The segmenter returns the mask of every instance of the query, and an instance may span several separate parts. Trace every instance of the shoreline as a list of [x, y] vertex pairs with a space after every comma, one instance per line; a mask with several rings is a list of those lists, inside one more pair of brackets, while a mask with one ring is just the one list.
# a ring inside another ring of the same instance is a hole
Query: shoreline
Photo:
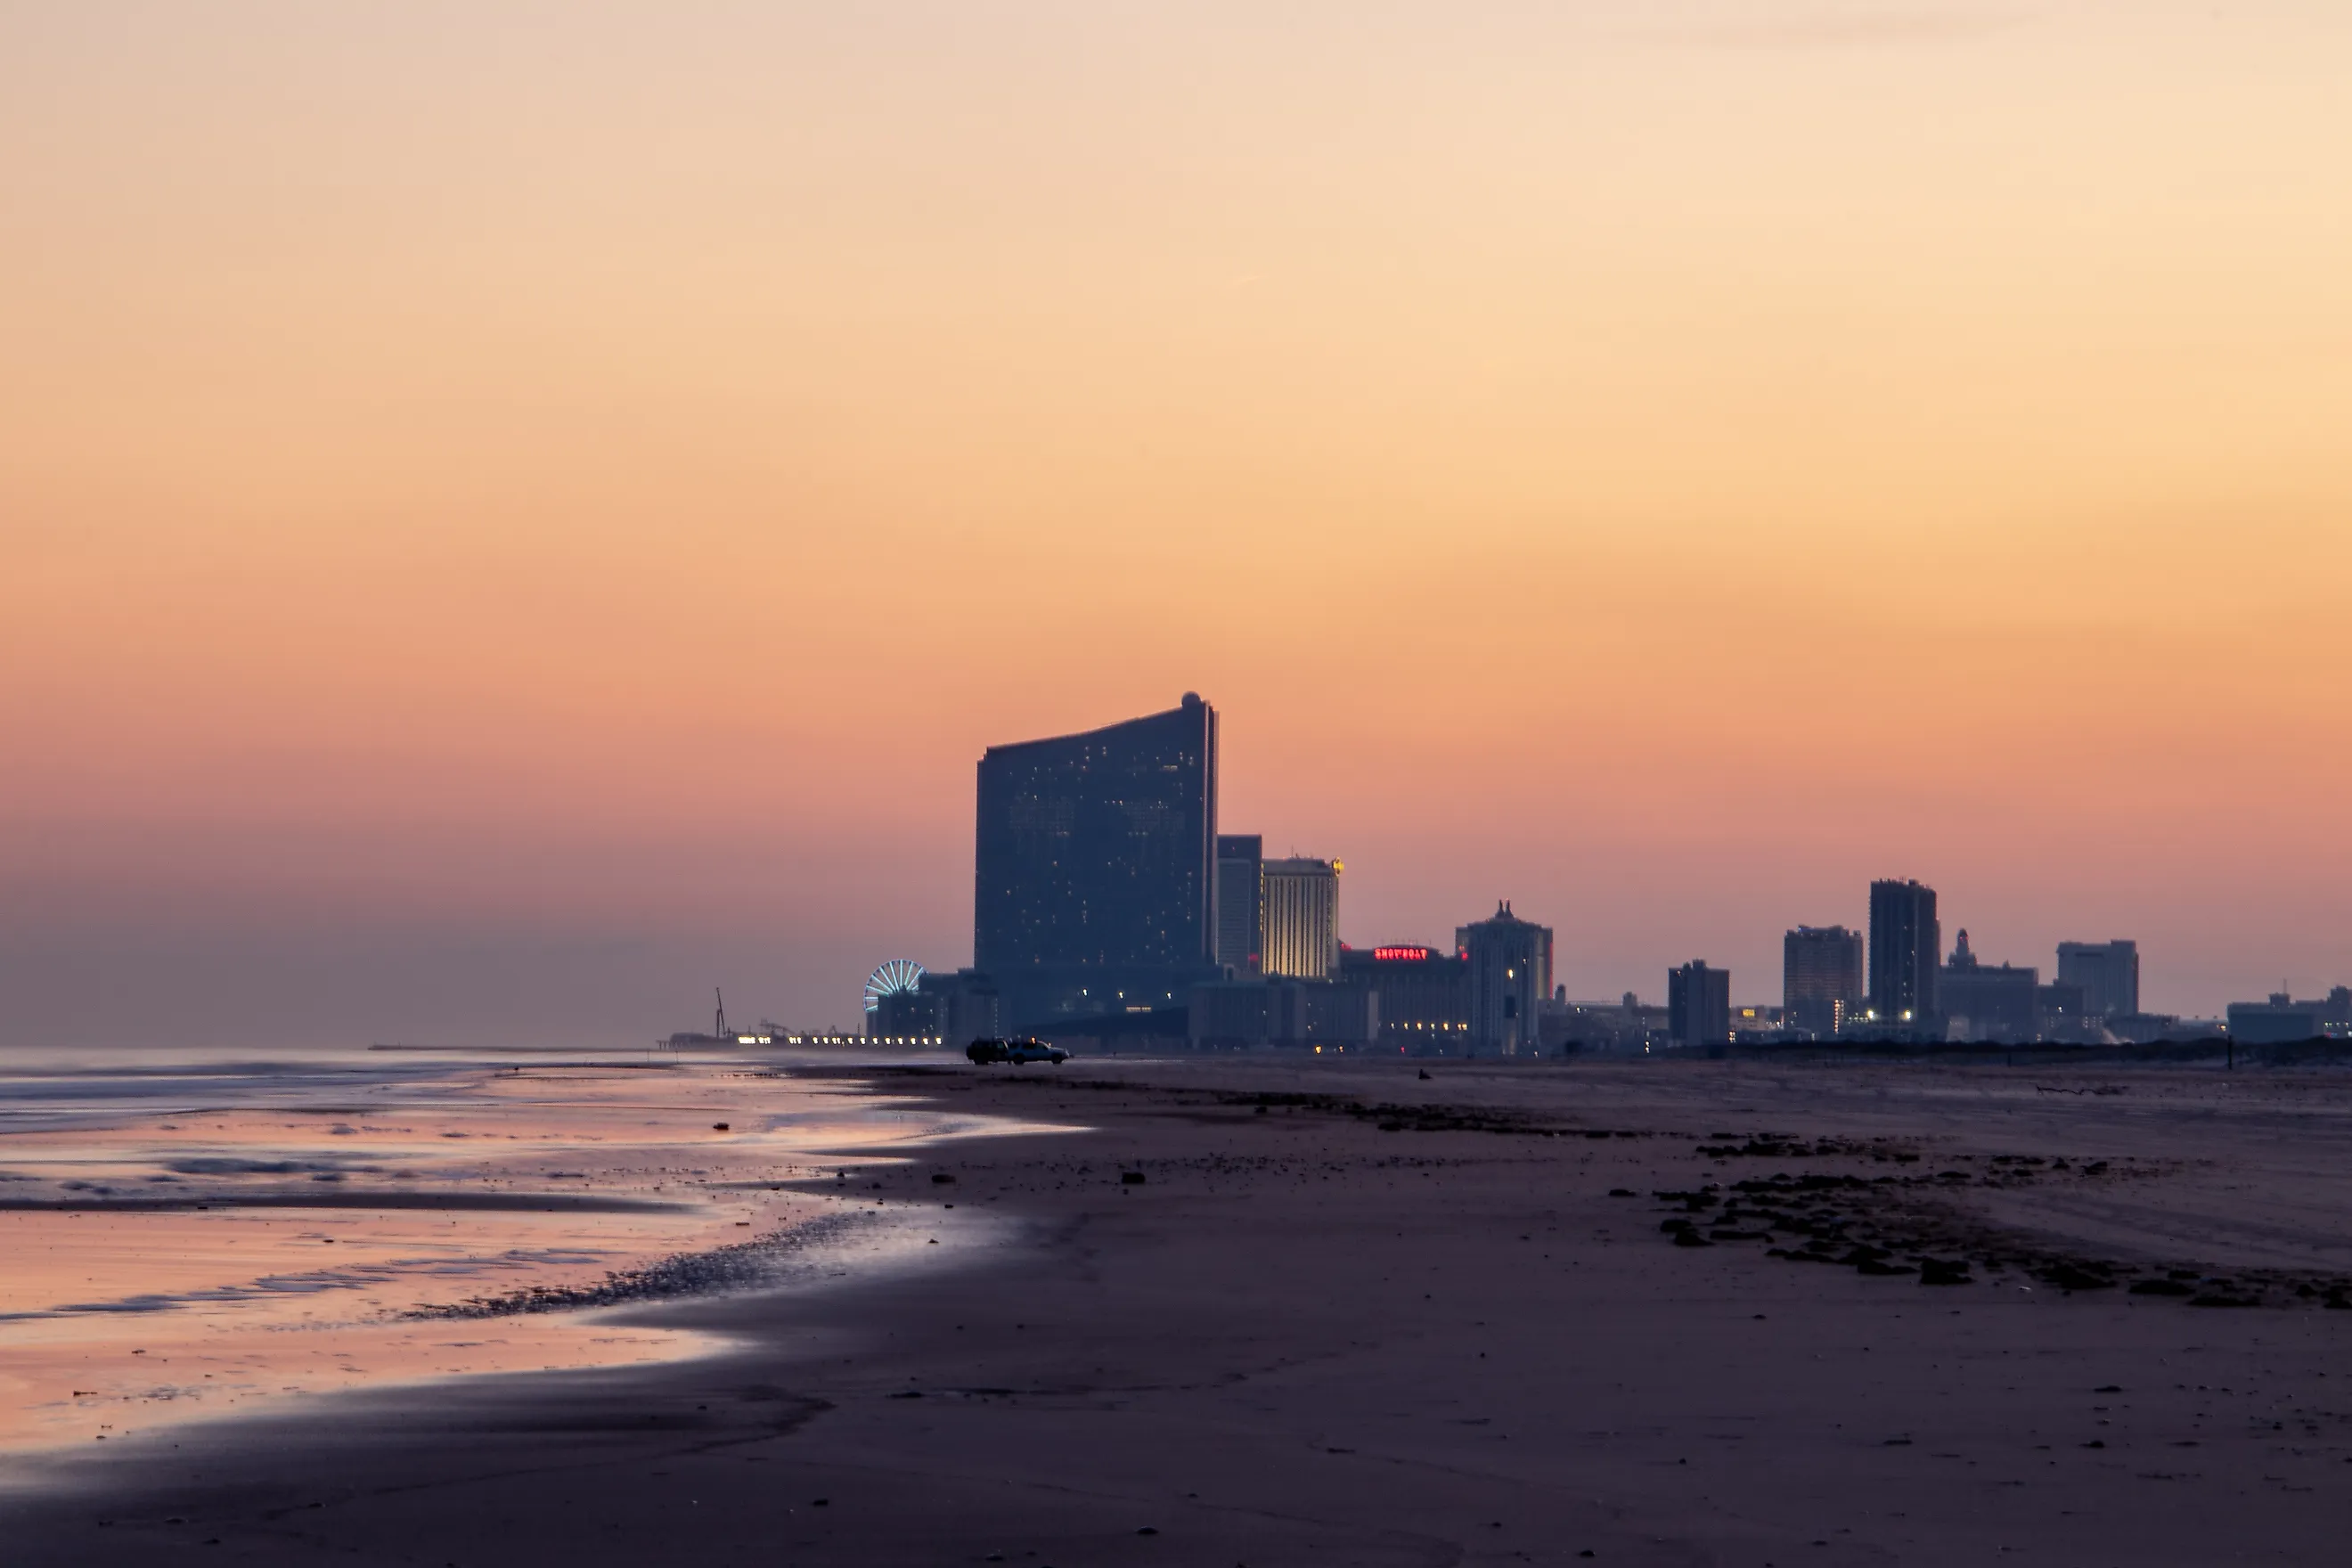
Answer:
[[[2060, 1074], [2083, 1094], [1986, 1081], [1980, 1069], [1789, 1069], [1730, 1063], [1481, 1071], [1475, 1064], [1309, 1064], [1223, 1058], [1082, 1060], [1055, 1070], [844, 1065], [798, 1069], [961, 1111], [1091, 1128], [898, 1149], [831, 1184], [842, 1204], [975, 1230], [976, 1245], [802, 1290], [688, 1297], [600, 1311], [598, 1321], [722, 1335], [714, 1354], [643, 1368], [483, 1377], [311, 1400], [308, 1410], [180, 1431], [184, 1447], [57, 1460], [0, 1503], [15, 1563], [111, 1563], [217, 1539], [221, 1562], [289, 1563], [352, 1553], [444, 1563], [641, 1563], [688, 1543], [719, 1561], [1062, 1563], [1417, 1563], [1594, 1560], [1654, 1563], [2330, 1562], [2352, 1517], [2352, 1316], [2292, 1297], [2232, 1311], [1985, 1271], [1954, 1286], [1763, 1256], [1764, 1244], [1676, 1245], [1666, 1194], [1783, 1174], [1909, 1171], [1870, 1141], [1907, 1140], [1927, 1167], [2004, 1173], [1939, 1196], [1984, 1231], [2153, 1267], [2161, 1252], [2236, 1278], [2271, 1267], [2352, 1275], [2352, 1226], [2336, 1173], [2352, 1151], [2352, 1087], [2244, 1073], [2230, 1083], [2151, 1068]], [[2069, 1178], [2011, 1182], [2001, 1158], [2068, 1161]]]
[[761, 1283], [793, 1272], [799, 1228], [837, 1206], [780, 1184], [835, 1172], [827, 1150], [872, 1144], [877, 1151], [994, 1130], [828, 1081], [779, 1078], [780, 1063], [687, 1062], [654, 1076], [570, 1058], [557, 1069], [478, 1061], [419, 1079], [312, 1063], [236, 1069], [195, 1110], [176, 1089], [130, 1096], [75, 1077], [13, 1079], [0, 1101], [0, 1449], [15, 1456], [145, 1441], [185, 1426], [321, 1393], [558, 1365], [593, 1367], [701, 1353], [698, 1341], [660, 1332], [590, 1333], [577, 1310]]

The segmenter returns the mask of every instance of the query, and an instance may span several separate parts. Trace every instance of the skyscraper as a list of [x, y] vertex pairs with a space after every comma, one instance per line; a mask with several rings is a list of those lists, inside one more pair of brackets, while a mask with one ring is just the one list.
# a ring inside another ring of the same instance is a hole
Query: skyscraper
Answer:
[[1214, 709], [1190, 692], [1177, 709], [1079, 734], [990, 748], [978, 766], [974, 963], [1000, 987], [1008, 1028], [1034, 1027], [1056, 1018], [1182, 1005], [1192, 982], [1213, 973], [1217, 728]]
[[1457, 942], [1470, 964], [1469, 1033], [1471, 1047], [1512, 1055], [1536, 1047], [1537, 1006], [1549, 993], [1554, 936], [1550, 929], [1517, 918], [1507, 902], [1499, 902], [1494, 918], [1458, 929]]
[[1696, 960], [1668, 973], [1669, 1031], [1678, 1045], [1723, 1047], [1731, 1039], [1728, 971], [1710, 967], [1703, 961]]
[[1935, 890], [1914, 880], [1874, 880], [1870, 889], [1869, 1005], [1879, 1025], [1931, 1029], [1937, 1008], [1937, 983], [1940, 953], [1940, 933]]
[[2087, 1016], [2129, 1016], [2139, 1013], [2139, 962], [2135, 941], [2116, 940], [2104, 942], [2063, 942], [2058, 946], [2058, 976], [2060, 981], [2083, 987], [2083, 1010]]
[[1261, 972], [1263, 940], [1262, 879], [1263, 838], [1256, 835], [1220, 835], [1217, 838], [1216, 920], [1215, 962], [1243, 978]]
[[1864, 942], [1861, 934], [1840, 925], [1824, 928], [1799, 926], [1784, 935], [1784, 1012], [1790, 1026], [1825, 1038], [1835, 1035], [1860, 1008], [1865, 994], [1864, 977]]
[[1265, 975], [1319, 980], [1329, 978], [1337, 966], [1336, 906], [1339, 868], [1336, 862], [1305, 857], [1264, 860], [1261, 869], [1261, 968]]

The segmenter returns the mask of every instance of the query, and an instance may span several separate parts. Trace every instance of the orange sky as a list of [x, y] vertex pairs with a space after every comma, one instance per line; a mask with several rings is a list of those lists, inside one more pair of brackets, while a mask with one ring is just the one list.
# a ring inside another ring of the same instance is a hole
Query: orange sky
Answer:
[[0, 1041], [633, 1037], [690, 1022], [715, 980], [749, 1013], [845, 1022], [874, 962], [969, 957], [971, 765], [983, 747], [1208, 697], [1224, 712], [1226, 826], [1346, 858], [1345, 938], [1437, 941], [1500, 898], [1556, 926], [1572, 993], [1657, 994], [1671, 962], [1729, 963], [1739, 1000], [1778, 1000], [1778, 934], [1791, 922], [1859, 921], [1871, 875], [1919, 875], [1988, 956], [2045, 965], [2059, 938], [2138, 937], [2149, 1005], [2178, 1011], [2352, 977], [2352, 854], [2342, 828], [2352, 569], [2352, 11], [2333, 4], [2045, 5], [1776, 0], [1418, 5], [146, 4], [0, 5]]

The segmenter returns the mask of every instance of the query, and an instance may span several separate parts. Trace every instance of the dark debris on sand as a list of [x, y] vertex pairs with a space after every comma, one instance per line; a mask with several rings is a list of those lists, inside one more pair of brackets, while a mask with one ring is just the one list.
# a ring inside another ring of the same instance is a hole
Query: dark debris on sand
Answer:
[[[1849, 1268], [1864, 1276], [1915, 1279], [1923, 1286], [1959, 1286], [1990, 1276], [2021, 1276], [2068, 1294], [2123, 1289], [2129, 1295], [2184, 1300], [2190, 1306], [2218, 1308], [2309, 1305], [2352, 1310], [2352, 1277], [2278, 1270], [2148, 1267], [2063, 1251], [1970, 1213], [1952, 1199], [1971, 1188], [2008, 1190], [2054, 1181], [2091, 1182], [2161, 1176], [2164, 1167], [2137, 1163], [2004, 1154], [1955, 1161], [1975, 1167], [1919, 1173], [1859, 1175], [1848, 1172], [1797, 1171], [1652, 1194], [1659, 1205], [1680, 1213], [1661, 1222], [1660, 1232], [1678, 1247], [1706, 1247], [1727, 1242], [1764, 1242], [1766, 1256], [1788, 1261]], [[1922, 1154], [1908, 1146], [1885, 1142], [1717, 1134], [1696, 1151], [1709, 1159], [1860, 1160], [1904, 1165], [1920, 1163]]]

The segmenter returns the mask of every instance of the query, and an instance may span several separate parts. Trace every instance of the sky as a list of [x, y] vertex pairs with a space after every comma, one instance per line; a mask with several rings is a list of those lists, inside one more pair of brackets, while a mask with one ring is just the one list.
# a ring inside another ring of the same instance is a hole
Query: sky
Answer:
[[2230, 1000], [2352, 981], [2352, 640], [2351, 9], [2331, 0], [2107, 4], [1787, 0], [727, 3], [0, 0], [0, 1045], [637, 1042], [729, 1010], [800, 1026], [850, 1023], [875, 963], [969, 962], [974, 764], [984, 748], [1209, 699], [1223, 714], [1223, 826], [1343, 861], [1342, 939], [1440, 942], [1502, 899], [1558, 931], [1558, 978], [1574, 996], [1662, 995], [1666, 968], [1696, 956], [1732, 969], [1735, 1001], [1776, 1003], [1786, 927], [1864, 921], [1871, 877], [1918, 876], [1985, 958], [2051, 966], [2058, 940], [2137, 938], [2149, 1008], [2211, 1015]]

